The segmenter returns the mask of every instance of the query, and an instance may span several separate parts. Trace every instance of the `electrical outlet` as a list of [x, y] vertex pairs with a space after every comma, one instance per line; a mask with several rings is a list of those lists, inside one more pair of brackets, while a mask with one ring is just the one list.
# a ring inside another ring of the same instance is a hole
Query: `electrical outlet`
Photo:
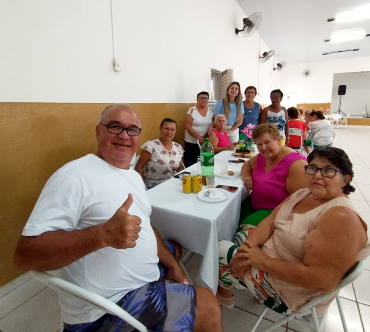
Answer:
[[114, 59], [113, 60], [113, 70], [116, 72], [121, 72], [121, 68], [118, 60]]

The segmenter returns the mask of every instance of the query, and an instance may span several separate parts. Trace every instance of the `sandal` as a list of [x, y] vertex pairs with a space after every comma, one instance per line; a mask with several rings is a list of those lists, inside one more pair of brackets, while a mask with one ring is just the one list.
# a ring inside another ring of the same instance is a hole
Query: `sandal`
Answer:
[[232, 309], [234, 306], [234, 294], [233, 296], [228, 298], [224, 297], [223, 297], [217, 293], [216, 292], [216, 297], [220, 304], [223, 306], [228, 309]]

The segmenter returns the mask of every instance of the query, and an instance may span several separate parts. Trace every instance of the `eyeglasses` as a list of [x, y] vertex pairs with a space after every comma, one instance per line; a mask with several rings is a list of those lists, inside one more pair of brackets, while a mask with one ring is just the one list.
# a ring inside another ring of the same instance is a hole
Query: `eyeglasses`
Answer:
[[315, 175], [319, 169], [323, 177], [332, 178], [339, 172], [343, 174], [343, 173], [341, 170], [329, 167], [318, 168], [318, 167], [311, 165], [307, 165], [306, 164], [305, 169], [306, 174], [313, 175]]
[[198, 97], [198, 99], [203, 100], [207, 100], [210, 98], [206, 97]]
[[142, 129], [138, 127], [134, 126], [131, 126], [126, 128], [116, 124], [112, 124], [108, 125], [104, 124], [98, 124], [107, 127], [108, 131], [109, 132], [113, 134], [121, 134], [125, 129], [126, 131], [126, 133], [130, 136], [138, 136], [140, 133]]

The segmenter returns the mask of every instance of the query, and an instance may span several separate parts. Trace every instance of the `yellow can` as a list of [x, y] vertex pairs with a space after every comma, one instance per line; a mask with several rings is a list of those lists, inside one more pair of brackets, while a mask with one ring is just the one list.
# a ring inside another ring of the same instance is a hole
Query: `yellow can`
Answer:
[[192, 191], [192, 177], [189, 175], [185, 176], [183, 176], [183, 193], [191, 193]]
[[202, 189], [202, 176], [200, 175], [197, 175], [193, 176], [192, 180], [193, 188], [193, 192], [195, 193], [199, 193]]

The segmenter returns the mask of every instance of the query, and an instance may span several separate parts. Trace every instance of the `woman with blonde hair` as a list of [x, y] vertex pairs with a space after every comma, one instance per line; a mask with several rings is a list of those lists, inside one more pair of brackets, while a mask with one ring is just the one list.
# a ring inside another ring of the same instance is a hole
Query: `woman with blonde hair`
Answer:
[[240, 89], [240, 83], [233, 81], [228, 86], [226, 90], [225, 97], [221, 100], [217, 102], [214, 112], [214, 115], [223, 114], [225, 115], [227, 121], [227, 125], [225, 129], [228, 133], [228, 136], [232, 144], [239, 140], [239, 127], [243, 121], [244, 108], [242, 104], [242, 95]]

